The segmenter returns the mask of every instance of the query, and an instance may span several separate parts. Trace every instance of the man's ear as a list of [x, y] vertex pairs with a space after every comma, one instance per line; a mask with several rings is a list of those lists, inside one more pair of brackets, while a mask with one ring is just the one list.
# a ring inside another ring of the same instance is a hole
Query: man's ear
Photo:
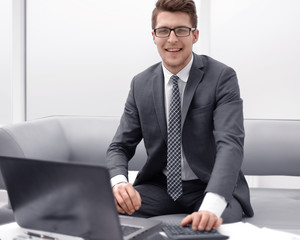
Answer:
[[152, 30], [152, 35], [155, 46], [156, 44], [156, 40], [155, 42], [156, 39], [155, 34]]
[[193, 33], [193, 44], [194, 44], [198, 41], [199, 37], [199, 31], [197, 28]]

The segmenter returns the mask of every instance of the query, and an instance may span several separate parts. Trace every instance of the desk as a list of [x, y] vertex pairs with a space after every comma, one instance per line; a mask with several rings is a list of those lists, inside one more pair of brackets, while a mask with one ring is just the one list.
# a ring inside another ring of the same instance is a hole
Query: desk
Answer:
[[[11, 239], [18, 240], [29, 240], [24, 232], [25, 231], [22, 227], [21, 229], [16, 222], [15, 222], [3, 225], [0, 226], [0, 239], [3, 240], [13, 240]], [[32, 230], [28, 231], [43, 233], [45, 235], [55, 238], [59, 240], [83, 240], [82, 238], [64, 235], [45, 232]], [[151, 236], [143, 240], [164, 240], [169, 239], [158, 233], [156, 233]], [[30, 239], [34, 240], [34, 238]]]
[[[3, 225], [0, 226], [0, 239], [3, 240], [13, 240], [11, 239], [18, 240], [25, 240], [29, 239], [24, 233], [25, 229], [21, 228], [16, 222], [12, 222], [14, 223], [11, 223]], [[64, 235], [51, 233], [39, 231], [32, 230], [32, 231], [37, 232], [39, 232], [52, 237], [57, 238], [60, 240], [82, 240], [82, 238]], [[28, 229], [25, 230], [28, 231]]]
[[269, 239], [276, 240], [300, 240], [300, 233], [299, 235], [286, 232], [272, 229], [263, 227], [258, 227], [249, 223], [237, 222], [239, 223], [225, 224], [221, 225], [220, 229], [219, 227], [219, 232], [222, 234], [230, 236], [230, 240], [265, 240]]
[[[297, 235], [267, 228], [260, 228], [248, 223], [238, 222], [240, 223], [226, 224], [222, 225], [219, 229], [220, 233], [225, 235], [230, 236], [229, 240], [264, 240], [268, 239], [277, 240], [300, 240], [300, 234]], [[14, 221], [13, 223], [7, 224], [0, 226], [0, 240], [10, 240], [15, 239], [17, 240], [16, 236], [23, 236], [20, 240], [25, 240], [26, 235], [24, 233], [24, 229], [20, 228]], [[41, 232], [45, 234], [45, 235], [57, 238], [59, 240], [82, 240], [82, 238], [53, 233]], [[160, 234], [155, 234], [144, 240], [166, 240], [167, 238]], [[33, 231], [35, 232], [39, 232], [41, 231]]]

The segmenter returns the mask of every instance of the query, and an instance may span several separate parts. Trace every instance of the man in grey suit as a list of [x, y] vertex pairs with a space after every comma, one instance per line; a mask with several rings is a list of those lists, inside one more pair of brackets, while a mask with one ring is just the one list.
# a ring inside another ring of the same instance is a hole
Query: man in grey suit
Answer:
[[[158, 0], [152, 14], [153, 40], [162, 59], [162, 63], [155, 64], [134, 77], [119, 126], [107, 153], [107, 162], [110, 169], [112, 186], [118, 211], [124, 214], [147, 217], [164, 214], [181, 213], [189, 214], [182, 220], [182, 226], [192, 222], [193, 229], [208, 230], [219, 227], [223, 221], [227, 223], [241, 220], [243, 215], [252, 216], [253, 212], [250, 202], [249, 189], [243, 174], [240, 170], [243, 158], [244, 129], [243, 124], [243, 108], [236, 74], [233, 69], [207, 56], [197, 55], [192, 52], [193, 44], [197, 42], [199, 35], [195, 5], [193, 0]], [[169, 126], [173, 88], [177, 83], [179, 91], [181, 108], [179, 168], [177, 172], [180, 179], [180, 191], [176, 198], [170, 197], [168, 176], [171, 172], [168, 162], [170, 149], [168, 141]], [[137, 176], [133, 186], [128, 183], [128, 161], [133, 157], [137, 145], [143, 138], [147, 154], [147, 161]], [[177, 79], [174, 84], [170, 79], [175, 77]]]

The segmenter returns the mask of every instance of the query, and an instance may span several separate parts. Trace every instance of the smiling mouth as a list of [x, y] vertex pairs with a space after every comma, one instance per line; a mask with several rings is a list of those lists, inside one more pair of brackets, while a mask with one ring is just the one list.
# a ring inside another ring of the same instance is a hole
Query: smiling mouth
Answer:
[[178, 52], [182, 50], [182, 48], [175, 48], [177, 49], [173, 48], [175, 49], [166, 49], [167, 52]]

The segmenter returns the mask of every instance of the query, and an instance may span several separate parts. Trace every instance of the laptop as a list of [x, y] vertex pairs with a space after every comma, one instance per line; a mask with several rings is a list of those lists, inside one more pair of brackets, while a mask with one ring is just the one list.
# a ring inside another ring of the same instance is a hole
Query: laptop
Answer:
[[[110, 239], [114, 240], [129, 239], [145, 239], [161, 230], [161, 225], [159, 221], [141, 218], [126, 216], [120, 216], [117, 212], [111, 188], [109, 172], [105, 166], [87, 163], [61, 162], [22, 158], [0, 156], [0, 166], [16, 221], [20, 227], [80, 237], [87, 239]], [[124, 233], [125, 229], [130, 229], [129, 233]]]

